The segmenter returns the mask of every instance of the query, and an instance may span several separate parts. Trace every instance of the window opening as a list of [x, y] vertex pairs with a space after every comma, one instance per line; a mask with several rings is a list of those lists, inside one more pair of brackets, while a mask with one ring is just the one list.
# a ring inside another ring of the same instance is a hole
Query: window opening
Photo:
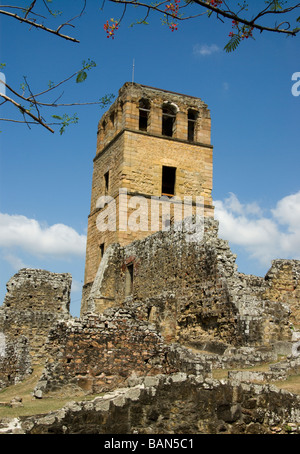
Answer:
[[147, 131], [148, 129], [149, 118], [150, 110], [150, 104], [149, 100], [145, 99], [141, 99], [139, 103], [139, 130], [143, 131]]
[[105, 193], [107, 193], [109, 188], [109, 171], [108, 171], [104, 174], [105, 188]]
[[193, 141], [195, 140], [196, 122], [198, 114], [197, 112], [191, 109], [188, 112], [188, 139], [189, 141]]
[[163, 111], [162, 116], [162, 135], [168, 136], [171, 137], [173, 136], [176, 113], [174, 106], [170, 104], [164, 104], [162, 111]]
[[174, 167], [163, 166], [162, 169], [162, 195], [167, 195], [171, 196], [175, 195], [175, 186], [176, 172], [176, 168]]
[[104, 254], [104, 243], [102, 243], [102, 245], [101, 243], [99, 247], [100, 251], [100, 258], [101, 260]]

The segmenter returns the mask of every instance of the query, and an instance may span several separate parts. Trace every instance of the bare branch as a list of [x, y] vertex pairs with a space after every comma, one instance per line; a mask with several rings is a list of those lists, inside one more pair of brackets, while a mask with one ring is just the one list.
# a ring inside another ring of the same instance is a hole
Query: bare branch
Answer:
[[27, 10], [25, 16], [25, 20], [29, 14], [32, 10], [35, 5], [36, 1], [37, 0], [33, 0], [33, 1], [30, 6]]
[[61, 38], [74, 42], [79, 43], [80, 41], [70, 36], [59, 33], [59, 30], [63, 27], [61, 26], [67, 25], [67, 23], [60, 25], [59, 29], [55, 30], [47, 27], [42, 24], [38, 23], [34, 21], [18, 15], [17, 14], [8, 12], [9, 11], [0, 10], [0, 14], [2, 14], [13, 18], [20, 21], [31, 25], [32, 26], [45, 31], [53, 34]]
[[[22, 120], [24, 121], [14, 119], [4, 118], [0, 118], [0, 121], [5, 121], [9, 122], [18, 123], [25, 124], [23, 123], [30, 124], [40, 125], [40, 123], [35, 121], [28, 121]], [[54, 122], [52, 123], [48, 123], [48, 125], [60, 125], [60, 123], [58, 122]]]
[[51, 132], [54, 133], [54, 130], [47, 125], [43, 120], [42, 118], [38, 118], [27, 109], [22, 106], [22, 105], [18, 103], [14, 100], [3, 94], [0, 94], [0, 97], [11, 103], [16, 107], [25, 115], [25, 114], [32, 118], [34, 120], [41, 125]]

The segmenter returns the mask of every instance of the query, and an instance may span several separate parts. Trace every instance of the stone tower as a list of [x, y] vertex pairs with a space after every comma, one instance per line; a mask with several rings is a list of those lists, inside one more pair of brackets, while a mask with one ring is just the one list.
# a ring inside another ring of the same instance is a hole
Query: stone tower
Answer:
[[[124, 245], [145, 237], [158, 230], [164, 230], [167, 222], [171, 222], [174, 217], [174, 203], [169, 219], [163, 218], [161, 211], [158, 217], [158, 226], [153, 220], [150, 203], [164, 199], [182, 202], [184, 198], [201, 197], [204, 216], [213, 217], [213, 210], [211, 193], [213, 164], [212, 160], [211, 129], [210, 113], [206, 105], [201, 99], [146, 86], [127, 82], [119, 91], [119, 96], [99, 122], [97, 136], [97, 149], [94, 162], [90, 214], [88, 218], [88, 228], [85, 273], [85, 287], [94, 281], [101, 259], [107, 247], [114, 242]], [[196, 205], [193, 199], [191, 205]]]

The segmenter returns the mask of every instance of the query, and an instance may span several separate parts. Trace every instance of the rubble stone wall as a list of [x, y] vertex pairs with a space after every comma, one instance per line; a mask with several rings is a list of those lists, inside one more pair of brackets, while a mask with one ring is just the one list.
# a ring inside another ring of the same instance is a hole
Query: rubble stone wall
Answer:
[[[229, 345], [268, 345], [278, 341], [290, 341], [291, 333], [289, 318], [290, 308], [286, 303], [278, 300], [269, 300], [267, 290], [271, 287], [264, 278], [244, 275], [237, 271], [236, 256], [231, 252], [228, 242], [218, 238], [218, 222], [205, 217], [203, 238], [198, 241], [191, 241], [191, 237], [184, 228], [178, 231], [174, 226], [168, 231], [160, 232], [126, 246], [113, 245], [106, 251], [93, 284], [90, 288], [90, 293], [86, 292], [82, 305], [82, 314], [89, 312], [101, 313], [108, 307], [127, 305], [135, 308], [141, 319], [153, 322], [167, 342], [175, 342], [220, 353]], [[132, 276], [131, 289], [128, 294], [128, 267], [132, 267]]]
[[291, 321], [298, 329], [300, 326], [300, 260], [277, 260], [272, 260], [272, 266], [265, 276], [264, 297], [273, 301], [278, 301], [289, 305], [291, 312]]
[[300, 396], [266, 385], [221, 381], [180, 373], [169, 376], [143, 377], [133, 380], [130, 387], [119, 389], [91, 401], [70, 403], [61, 410], [44, 415], [21, 418], [19, 422], [20, 432], [30, 434], [176, 434], [247, 434], [300, 433]]
[[47, 361], [44, 371], [34, 393], [38, 397], [42, 397], [41, 393], [45, 394], [56, 391], [65, 386], [73, 386], [75, 390], [82, 390], [88, 393], [98, 393], [111, 390], [122, 385], [132, 374], [137, 375], [166, 373], [174, 368], [168, 364], [166, 347], [160, 334], [147, 323], [135, 319], [129, 311], [122, 309], [115, 310], [111, 309], [100, 315], [89, 314], [81, 319], [74, 319], [67, 322], [60, 321], [50, 333], [46, 347]]
[[2, 364], [0, 368], [0, 381], [7, 384], [15, 383], [21, 377], [31, 370], [29, 366], [43, 363], [45, 359], [44, 347], [49, 331], [54, 325], [57, 320], [70, 318], [69, 310], [71, 283], [72, 279], [70, 274], [59, 274], [37, 269], [22, 269], [12, 277], [7, 284], [7, 291], [4, 302], [0, 309], [0, 325], [1, 345], [0, 360]]

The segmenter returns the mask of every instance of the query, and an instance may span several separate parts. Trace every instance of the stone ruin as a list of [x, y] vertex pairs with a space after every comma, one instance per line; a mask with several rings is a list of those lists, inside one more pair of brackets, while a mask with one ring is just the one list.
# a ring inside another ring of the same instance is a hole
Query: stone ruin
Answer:
[[70, 295], [72, 278], [70, 274], [58, 274], [36, 269], [22, 269], [7, 282], [7, 292], [2, 306], [0, 310], [0, 388], [19, 382], [27, 375], [31, 373], [34, 366], [43, 362], [45, 355], [44, 347], [49, 331], [58, 320], [66, 320], [70, 318]]
[[[7, 293], [0, 311], [0, 388], [18, 383], [31, 374], [35, 366], [42, 364], [44, 368], [34, 392], [35, 399], [54, 395], [82, 395], [107, 393], [91, 402], [72, 404], [46, 417], [18, 418], [15, 430], [24, 433], [111, 433], [115, 430], [124, 433], [214, 433], [274, 433], [274, 427], [290, 424], [300, 432], [299, 417], [299, 397], [258, 382], [285, 379], [288, 371], [299, 372], [299, 292], [300, 260], [275, 260], [265, 277], [246, 275], [238, 272], [235, 260], [227, 242], [218, 237], [218, 222], [209, 218], [205, 222], [204, 235], [202, 242], [191, 242], [185, 230], [171, 229], [165, 232], [159, 232], [125, 246], [114, 244], [107, 248], [93, 284], [83, 288], [81, 316], [75, 319], [69, 314], [71, 279], [70, 274], [57, 274], [42, 270], [22, 269], [7, 283]], [[244, 368], [271, 361], [275, 362], [266, 373], [230, 371], [226, 380], [212, 380], [213, 369]], [[183, 409], [187, 409], [175, 423], [174, 415]], [[128, 283], [128, 266], [132, 266], [134, 272]], [[286, 355], [285, 361], [279, 361], [278, 354]], [[132, 409], [138, 414], [133, 418]]]

